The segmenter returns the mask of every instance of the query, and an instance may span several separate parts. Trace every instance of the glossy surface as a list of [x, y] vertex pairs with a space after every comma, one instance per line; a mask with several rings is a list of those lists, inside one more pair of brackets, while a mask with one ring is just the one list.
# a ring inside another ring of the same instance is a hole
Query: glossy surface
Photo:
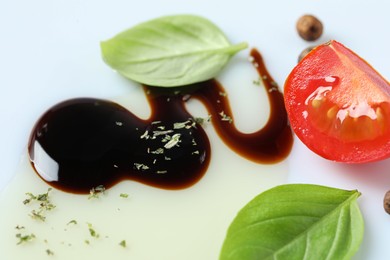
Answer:
[[167, 189], [180, 189], [189, 187], [198, 181], [207, 171], [211, 154], [209, 140], [202, 127], [197, 120], [207, 124], [208, 119], [196, 119], [185, 109], [185, 103], [191, 98], [199, 99], [206, 107], [210, 114], [210, 118], [218, 133], [228, 146], [242, 156], [259, 163], [276, 163], [286, 158], [291, 150], [292, 142], [292, 133], [288, 123], [282, 95], [266, 68], [259, 52], [253, 48], [250, 56], [266, 89], [270, 102], [270, 115], [267, 124], [261, 129], [253, 133], [247, 134], [238, 131], [234, 124], [227, 93], [215, 79], [189, 86], [170, 89], [154, 87], [144, 87], [152, 112], [149, 120], [142, 120], [120, 105], [109, 101], [89, 98], [74, 99], [60, 103], [49, 109], [38, 121], [32, 131], [28, 147], [31, 164], [44, 181], [61, 190], [78, 193], [89, 193], [92, 188], [103, 185], [106, 189], [123, 180], [133, 180], [156, 187]]
[[285, 100], [291, 124], [298, 137], [312, 150], [325, 158], [339, 162], [358, 163], [376, 161], [390, 156], [390, 84], [377, 72], [359, 56], [341, 44], [335, 41], [331, 41], [314, 49], [296, 66], [288, 77], [285, 84]]
[[[59, 104], [49, 110], [39, 121], [33, 131], [29, 146], [29, 153], [32, 164], [39, 175], [47, 182], [55, 187], [66, 191], [80, 193], [88, 193], [92, 188], [102, 185], [107, 189], [123, 179], [133, 179], [149, 185], [169, 189], [178, 189], [188, 187], [201, 178], [206, 171], [210, 158], [210, 146], [206, 135], [200, 126], [192, 125], [191, 117], [182, 107], [181, 97], [171, 97], [171, 101], [166, 102], [166, 97], [160, 97], [153, 103], [157, 107], [150, 120], [143, 121], [138, 118], [122, 107], [112, 102], [96, 99], [74, 99]], [[174, 123], [182, 123], [190, 127], [174, 128]], [[160, 114], [157, 121], [155, 114]]]
[[[33, 1], [2, 1], [0, 11], [0, 29], [2, 33], [0, 66], [1, 70], [0, 82], [1, 90], [0, 115], [2, 122], [0, 129], [0, 160], [1, 164], [0, 183], [1, 196], [7, 195], [0, 207], [8, 213], [2, 216], [12, 221], [3, 224], [1, 228], [7, 231], [9, 236], [2, 236], [5, 248], [17, 253], [13, 259], [46, 259], [46, 246], [39, 238], [34, 246], [16, 247], [14, 224], [20, 224], [28, 219], [29, 210], [22, 206], [25, 192], [45, 192], [48, 186], [26, 167], [17, 170], [22, 155], [26, 156], [26, 144], [32, 127], [38, 118], [52, 105], [71, 98], [88, 97], [113, 100], [143, 119], [150, 117], [150, 110], [141, 88], [117, 75], [105, 65], [100, 56], [99, 42], [137, 23], [164, 15], [187, 13], [205, 16], [218, 25], [232, 42], [247, 41], [250, 46], [257, 47], [264, 56], [267, 66], [275, 81], [282, 87], [285, 79], [297, 62], [298, 54], [309, 45], [296, 34], [295, 26], [297, 19], [304, 14], [312, 13], [324, 23], [324, 32], [321, 38], [312, 44], [319, 44], [335, 38], [363, 57], [389, 80], [390, 37], [386, 30], [390, 20], [388, 13], [390, 2], [385, 0], [336, 0], [258, 1], [195, 1], [169, 0], [162, 2], [147, 0], [137, 2], [122, 0], [105, 1], [101, 0]], [[52, 194], [59, 204], [65, 203], [48, 225], [35, 224], [36, 235], [44, 231], [40, 238], [44, 239], [46, 232], [57, 239], [50, 243], [57, 259], [77, 259], [77, 252], [101, 259], [112, 258], [121, 239], [128, 239], [129, 247], [119, 259], [129, 259], [128, 253], [133, 253], [131, 259], [141, 259], [143, 247], [147, 250], [148, 258], [153, 260], [153, 252], [160, 255], [154, 259], [216, 259], [227, 228], [239, 209], [260, 192], [279, 184], [292, 183], [311, 183], [346, 189], [357, 189], [363, 194], [359, 201], [365, 221], [365, 236], [360, 250], [353, 260], [390, 259], [388, 244], [390, 233], [386, 230], [390, 217], [383, 209], [383, 196], [390, 187], [389, 180], [390, 160], [362, 165], [346, 165], [325, 160], [311, 151], [295, 137], [292, 153], [287, 160], [275, 165], [254, 164], [237, 155], [226, 147], [210, 125], [205, 127], [212, 145], [218, 152], [213, 154], [208, 173], [197, 184], [188, 189], [177, 191], [182, 196], [169, 196], [170, 191], [155, 189], [136, 182], [123, 182], [113, 188], [113, 202], [120, 192], [128, 192], [132, 198], [120, 205], [107, 201], [78, 200], [78, 196], [57, 192]], [[240, 131], [249, 133], [261, 128], [267, 120], [268, 99], [262, 89], [252, 83], [259, 78], [247, 60], [249, 49], [236, 56], [218, 78], [228, 94], [236, 126]], [[69, 241], [62, 231], [73, 216], [79, 218], [81, 236], [72, 237], [75, 247], [70, 250], [67, 244], [61, 246], [61, 240]], [[104, 240], [90, 247], [84, 246], [83, 240], [89, 237], [84, 221], [90, 221], [102, 235], [109, 233], [112, 240]], [[207, 117], [208, 112], [193, 99], [186, 106], [195, 117]], [[133, 224], [123, 231], [135, 236], [133, 241], [122, 233], [122, 221]], [[16, 172], [30, 175], [35, 181], [17, 176]], [[119, 228], [107, 226], [107, 215]], [[178, 245], [171, 251], [169, 245]], [[1, 248], [1, 257], [7, 252]], [[111, 230], [119, 233], [113, 237]], [[101, 221], [94, 220], [101, 216]]]

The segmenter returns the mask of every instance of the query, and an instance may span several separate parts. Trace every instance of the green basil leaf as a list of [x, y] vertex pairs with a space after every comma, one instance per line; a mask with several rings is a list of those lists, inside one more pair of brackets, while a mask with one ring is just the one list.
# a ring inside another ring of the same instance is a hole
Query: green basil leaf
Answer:
[[188, 15], [177, 15], [164, 17], [145, 22], [119, 34], [111, 39], [101, 43], [101, 47], [103, 58], [107, 64], [126, 77], [138, 82], [155, 86], [169, 87], [186, 85], [210, 79], [217, 75], [235, 53], [247, 47], [246, 43], [231, 45], [221, 30], [208, 20], [198, 16]]
[[334, 259], [350, 259], [358, 249], [363, 237], [364, 229], [364, 222], [356, 200], [361, 194], [357, 191], [348, 191], [322, 186], [302, 184], [290, 184], [273, 188], [259, 195], [246, 205], [238, 214], [229, 228], [220, 255], [220, 260], [249, 260], [253, 259], [270, 260], [276, 259], [281, 260], [286, 259], [290, 260], [299, 259], [311, 260]]

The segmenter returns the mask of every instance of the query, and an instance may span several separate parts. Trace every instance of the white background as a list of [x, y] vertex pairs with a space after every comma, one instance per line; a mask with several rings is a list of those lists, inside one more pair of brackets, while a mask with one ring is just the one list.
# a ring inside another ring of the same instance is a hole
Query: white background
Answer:
[[[300, 51], [310, 45], [299, 38], [295, 30], [295, 22], [302, 14], [313, 13], [323, 21], [325, 32], [317, 44], [334, 38], [352, 49], [374, 66], [385, 78], [390, 79], [390, 14], [390, 3], [386, 1], [338, 1], [334, 0], [258, 1], [187, 0], [153, 1], [144, 0], [140, 1], [54, 0], [18, 0], [10, 1], [0, 0], [0, 184], [0, 192], [10, 180], [26, 147], [30, 131], [38, 117], [52, 105], [65, 99], [83, 96], [106, 98], [115, 97], [126, 93], [128, 82], [117, 75], [105, 65], [100, 56], [99, 42], [137, 23], [163, 15], [187, 13], [201, 15], [215, 22], [235, 44], [246, 40], [251, 47], [257, 47], [263, 55], [270, 72], [281, 86], [290, 71], [295, 65]], [[378, 163], [362, 165], [344, 165], [326, 161], [313, 154], [297, 140], [289, 160], [289, 182], [315, 183], [348, 189], [358, 189], [364, 194], [359, 200], [366, 222], [366, 232], [362, 247], [354, 259], [390, 259], [388, 244], [390, 240], [390, 217], [384, 213], [382, 206], [383, 195], [390, 187], [390, 161], [386, 160]], [[252, 111], [241, 111], [246, 115]]]

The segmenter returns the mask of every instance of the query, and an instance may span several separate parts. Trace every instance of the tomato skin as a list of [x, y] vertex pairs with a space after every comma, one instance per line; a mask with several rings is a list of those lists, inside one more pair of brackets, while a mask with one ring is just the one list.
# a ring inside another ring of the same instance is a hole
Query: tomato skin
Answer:
[[285, 104], [291, 125], [298, 138], [311, 150], [324, 158], [338, 162], [355, 163], [362, 163], [376, 161], [390, 157], [390, 84], [365, 61], [356, 54], [341, 44], [335, 41], [331, 41], [315, 48], [294, 68], [286, 80], [284, 87]]

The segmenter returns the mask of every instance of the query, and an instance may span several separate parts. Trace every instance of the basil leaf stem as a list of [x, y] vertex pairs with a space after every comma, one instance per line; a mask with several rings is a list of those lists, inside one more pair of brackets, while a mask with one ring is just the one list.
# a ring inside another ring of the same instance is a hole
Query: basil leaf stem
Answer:
[[106, 63], [125, 77], [141, 83], [154, 86], [167, 87], [182, 86], [214, 78], [225, 66], [232, 56], [241, 50], [247, 48], [247, 43], [232, 45], [221, 30], [207, 19], [192, 15], [177, 15], [158, 18], [138, 25], [117, 35], [111, 39], [101, 43], [102, 56]]

